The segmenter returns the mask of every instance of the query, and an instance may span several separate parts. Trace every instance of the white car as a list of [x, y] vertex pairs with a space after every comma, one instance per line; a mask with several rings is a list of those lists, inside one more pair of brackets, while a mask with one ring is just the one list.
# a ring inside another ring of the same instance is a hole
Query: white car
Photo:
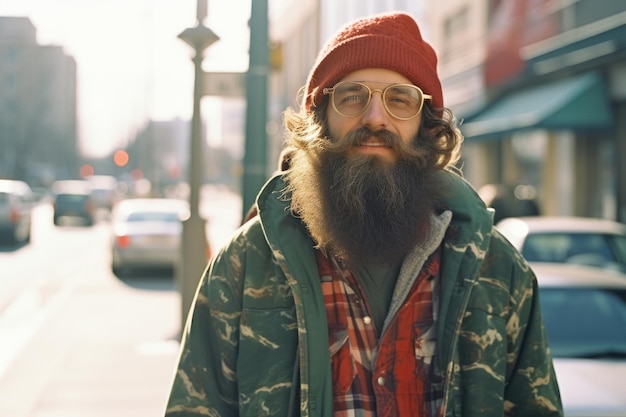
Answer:
[[593, 267], [569, 264], [531, 263], [531, 266], [536, 274], [540, 291], [540, 303], [552, 354], [566, 417], [605, 417], [626, 416], [626, 385], [623, 380], [626, 375], [626, 275], [618, 271]]
[[0, 182], [0, 239], [11, 244], [18, 244], [30, 241], [31, 234], [32, 210], [36, 203], [36, 199], [29, 185], [23, 181], [2, 179]]
[[106, 209], [110, 211], [113, 207], [118, 199], [118, 181], [114, 176], [106, 175], [93, 175], [86, 178], [90, 185], [92, 197], [97, 207]]
[[626, 224], [599, 218], [530, 216], [522, 217], [505, 218], [495, 226], [521, 253], [530, 262], [569, 263], [594, 266], [626, 272]]
[[182, 223], [189, 215], [188, 201], [165, 198], [139, 198], [122, 200], [114, 207], [111, 218], [112, 235], [111, 250], [111, 260], [112, 271], [119, 276], [133, 269], [146, 268], [170, 269], [174, 268], [180, 257], [182, 237]]

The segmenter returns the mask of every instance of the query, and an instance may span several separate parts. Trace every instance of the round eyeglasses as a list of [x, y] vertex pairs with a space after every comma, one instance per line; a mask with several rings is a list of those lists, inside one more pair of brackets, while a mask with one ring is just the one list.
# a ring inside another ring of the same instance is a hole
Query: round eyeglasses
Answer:
[[425, 99], [432, 99], [432, 96], [425, 94], [418, 86], [407, 84], [391, 84], [383, 89], [372, 89], [367, 85], [360, 82], [344, 81], [337, 83], [333, 88], [323, 88], [323, 95], [330, 95], [333, 108], [341, 115], [347, 117], [354, 117], [363, 113], [368, 107], [371, 101], [372, 95], [375, 91], [381, 93], [383, 104], [388, 113], [392, 116], [400, 120], [409, 120], [417, 116], [421, 112], [423, 105]]

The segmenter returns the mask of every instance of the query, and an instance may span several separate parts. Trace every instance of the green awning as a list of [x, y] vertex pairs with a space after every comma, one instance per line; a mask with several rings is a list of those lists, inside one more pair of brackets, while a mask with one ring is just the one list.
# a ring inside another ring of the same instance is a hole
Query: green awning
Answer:
[[464, 121], [461, 127], [463, 134], [470, 140], [495, 138], [515, 131], [527, 129], [574, 130], [598, 130], [613, 127], [612, 111], [602, 77], [597, 73], [588, 73], [581, 76], [557, 81], [525, 90], [512, 93], [495, 102], [480, 113]]

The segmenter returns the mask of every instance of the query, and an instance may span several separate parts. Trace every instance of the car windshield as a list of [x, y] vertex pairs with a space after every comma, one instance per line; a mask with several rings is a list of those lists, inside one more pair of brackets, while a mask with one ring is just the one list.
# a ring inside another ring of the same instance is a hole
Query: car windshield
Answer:
[[129, 214], [127, 221], [132, 222], [160, 222], [173, 223], [181, 221], [180, 217], [177, 213], [173, 212], [134, 212]]
[[541, 308], [553, 357], [588, 358], [626, 358], [626, 290], [619, 290], [580, 288], [542, 288], [540, 297]]
[[530, 262], [547, 262], [580, 264], [626, 271], [626, 236], [595, 233], [538, 233], [527, 236], [522, 249], [523, 256]]
[[58, 204], [66, 204], [79, 203], [83, 203], [88, 197], [87, 195], [79, 194], [61, 194], [57, 196], [57, 200], [56, 200]]

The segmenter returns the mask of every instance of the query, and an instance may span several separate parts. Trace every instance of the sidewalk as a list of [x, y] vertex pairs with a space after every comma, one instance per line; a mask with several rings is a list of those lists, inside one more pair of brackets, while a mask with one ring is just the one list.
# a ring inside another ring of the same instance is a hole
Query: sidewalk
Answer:
[[[177, 359], [181, 326], [180, 296], [171, 277], [146, 279], [139, 276], [129, 280], [120, 280], [111, 275], [108, 257], [108, 226], [102, 224], [93, 229], [75, 231], [72, 236], [60, 235], [57, 229], [46, 223], [41, 236], [34, 239], [34, 247], [33, 268], [27, 268], [31, 282], [11, 308], [18, 311], [0, 313], [0, 417], [163, 417]], [[203, 214], [208, 220], [208, 236], [213, 250], [217, 250], [239, 224], [241, 211], [241, 198], [233, 192], [217, 187], [207, 187], [203, 198]], [[67, 236], [60, 243], [59, 236]]]
[[171, 279], [163, 276], [162, 281], [136, 279], [131, 283], [112, 280], [99, 280], [76, 284], [72, 288], [55, 292], [51, 297], [45, 319], [0, 378], [0, 417], [157, 417], [163, 414], [177, 357], [178, 345], [177, 337], [180, 330], [180, 300]]

